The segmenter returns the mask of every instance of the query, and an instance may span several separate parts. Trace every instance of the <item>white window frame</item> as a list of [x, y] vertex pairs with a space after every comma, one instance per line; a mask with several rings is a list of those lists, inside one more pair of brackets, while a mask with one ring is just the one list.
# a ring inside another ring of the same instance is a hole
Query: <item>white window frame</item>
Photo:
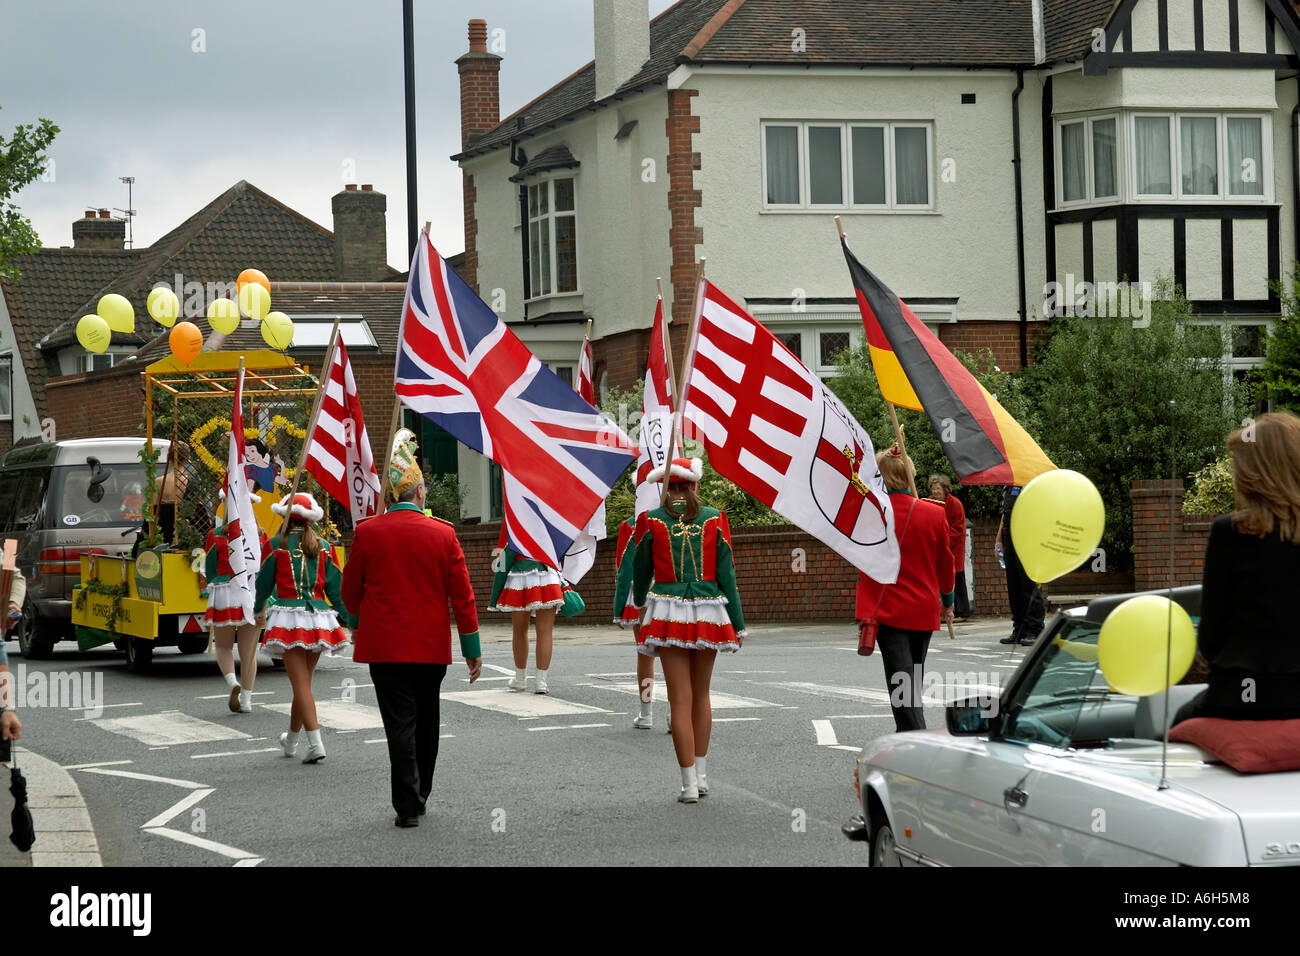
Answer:
[[[1260, 326], [1264, 330], [1263, 343], [1266, 351], [1268, 337], [1276, 326], [1277, 319], [1265, 316], [1227, 316], [1220, 318], [1196, 318], [1188, 320], [1187, 324], [1192, 325], [1218, 327], [1222, 349], [1222, 357], [1225, 394], [1229, 392], [1234, 381], [1235, 372], [1247, 371], [1262, 367], [1267, 356], [1233, 357], [1233, 330], [1238, 326]], [[1227, 411], [1235, 413], [1233, 409]]]
[[[903, 120], [810, 120], [773, 119], [760, 121], [759, 146], [761, 157], [760, 192], [763, 210], [769, 212], [798, 212], [834, 210], [877, 213], [900, 213], [933, 212], [935, 208], [934, 120], [925, 119]], [[851, 139], [854, 128], [883, 128], [885, 132], [883, 139], [886, 189], [886, 204], [859, 204], [853, 202], [852, 159]], [[808, 131], [810, 127], [836, 127], [840, 128], [841, 184], [842, 201], [837, 204], [814, 204], [811, 200], [810, 159]], [[799, 203], [769, 203], [767, 188], [768, 180], [767, 127], [795, 127], [797, 137], [799, 176]], [[927, 202], [923, 204], [906, 204], [897, 202], [897, 191], [895, 131], [900, 128], [919, 128], [926, 132]]]
[[[1213, 110], [1153, 110], [1139, 109], [1061, 116], [1054, 119], [1054, 164], [1056, 209], [1069, 209], [1126, 203], [1219, 205], [1275, 204], [1272, 114], [1259, 111]], [[1182, 120], [1193, 118], [1213, 118], [1216, 122], [1216, 145], [1218, 189], [1217, 194], [1184, 194], [1182, 178]], [[1162, 118], [1169, 124], [1171, 192], [1167, 194], [1138, 193], [1136, 121], [1140, 118]], [[1258, 172], [1263, 189], [1259, 196], [1231, 193], [1231, 178], [1228, 166], [1228, 119], [1254, 119], [1261, 123], [1261, 167]], [[1081, 122], [1085, 125], [1086, 198], [1065, 202], [1063, 168], [1063, 127]], [[1093, 125], [1109, 119], [1116, 119], [1117, 195], [1102, 197], [1096, 195]]]
[[[9, 409], [7, 413], [0, 411], [0, 421], [13, 421], [14, 391], [14, 382], [13, 369], [15, 356], [13, 352], [0, 353], [0, 375], [5, 375], [8, 381], [2, 384], [7, 388], [9, 397]], [[3, 372], [7, 367], [7, 375]]]
[[[530, 289], [531, 294], [526, 301], [532, 303], [551, 299], [582, 296], [582, 259], [575, 248], [575, 290], [566, 292], [554, 291], [556, 284], [556, 237], [555, 222], [559, 215], [570, 215], [567, 211], [557, 214], [555, 207], [555, 182], [562, 180], [572, 180], [574, 197], [572, 215], [576, 234], [578, 229], [579, 179], [574, 170], [566, 169], [550, 174], [540, 175], [526, 185], [528, 190], [545, 184], [548, 192], [548, 212], [543, 216], [533, 217], [530, 213], [522, 226], [524, 242], [528, 244], [529, 254]], [[546, 221], [550, 253], [552, 291], [544, 294], [539, 294], [531, 288], [533, 267], [531, 244], [531, 225], [539, 221]]]

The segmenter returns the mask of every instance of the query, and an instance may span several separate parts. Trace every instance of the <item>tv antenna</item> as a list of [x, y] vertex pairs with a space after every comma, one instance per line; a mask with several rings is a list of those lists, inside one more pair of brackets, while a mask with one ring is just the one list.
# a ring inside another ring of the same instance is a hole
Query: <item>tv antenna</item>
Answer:
[[126, 217], [128, 228], [128, 238], [126, 244], [128, 248], [133, 248], [133, 218], [136, 212], [132, 206], [132, 188], [135, 181], [135, 177], [131, 176], [118, 177], [120, 181], [128, 186], [128, 208], [124, 209], [116, 208], [113, 210], [123, 213]]

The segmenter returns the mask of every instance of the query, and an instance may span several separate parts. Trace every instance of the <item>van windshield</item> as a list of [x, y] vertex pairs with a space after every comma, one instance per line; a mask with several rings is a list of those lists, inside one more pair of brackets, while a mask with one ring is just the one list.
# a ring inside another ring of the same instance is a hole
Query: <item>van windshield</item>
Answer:
[[134, 525], [141, 523], [146, 506], [144, 491], [146, 478], [143, 464], [137, 462], [128, 464], [104, 464], [99, 474], [103, 481], [92, 485], [92, 469], [87, 465], [58, 466], [52, 469], [49, 500], [53, 514], [48, 524], [54, 527], [106, 527]]

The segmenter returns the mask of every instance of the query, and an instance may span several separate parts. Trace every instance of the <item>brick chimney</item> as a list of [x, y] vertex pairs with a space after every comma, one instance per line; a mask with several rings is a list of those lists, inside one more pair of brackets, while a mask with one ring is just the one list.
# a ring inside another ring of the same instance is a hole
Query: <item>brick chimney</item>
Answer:
[[648, 0], [594, 0], [595, 50], [595, 97], [599, 100], [611, 95], [624, 83], [640, 72], [650, 55]]
[[108, 209], [87, 209], [83, 218], [74, 221], [72, 225], [74, 248], [84, 249], [124, 250], [126, 230], [125, 220], [112, 218]]
[[467, 148], [479, 137], [499, 124], [499, 76], [501, 57], [487, 51], [487, 25], [485, 20], [475, 19], [468, 22], [469, 51], [456, 60], [460, 78], [462, 150]]
[[387, 275], [386, 232], [386, 196], [367, 184], [358, 189], [356, 184], [347, 184], [345, 189], [332, 197], [332, 206], [334, 229], [334, 255], [335, 273], [337, 281], [380, 281]]

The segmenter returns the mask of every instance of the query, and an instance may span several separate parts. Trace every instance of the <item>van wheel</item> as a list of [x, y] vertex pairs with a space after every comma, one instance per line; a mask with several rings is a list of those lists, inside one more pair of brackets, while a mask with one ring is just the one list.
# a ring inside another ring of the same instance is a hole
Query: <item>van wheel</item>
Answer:
[[126, 641], [126, 661], [128, 670], [135, 673], [143, 673], [148, 671], [151, 666], [154, 648], [153, 641], [137, 637], [128, 637]]
[[57, 637], [48, 633], [46, 628], [31, 602], [25, 602], [22, 619], [18, 623], [16, 630], [20, 653], [25, 659], [32, 660], [48, 659], [53, 657], [53, 650]]
[[196, 654], [205, 652], [207, 650], [209, 641], [207, 634], [181, 637], [178, 641], [178, 647], [181, 654]]

